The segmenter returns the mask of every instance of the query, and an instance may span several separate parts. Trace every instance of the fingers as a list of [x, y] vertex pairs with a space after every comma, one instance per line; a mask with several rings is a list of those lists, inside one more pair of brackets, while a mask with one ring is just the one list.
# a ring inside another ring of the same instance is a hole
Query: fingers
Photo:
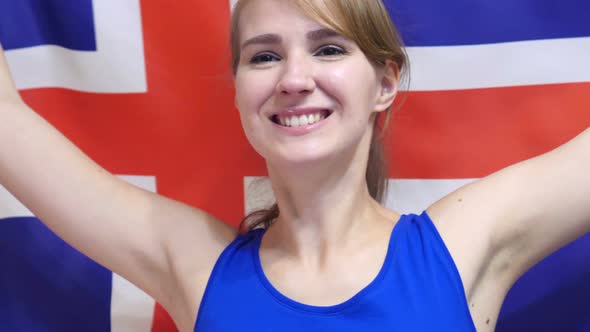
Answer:
[[0, 99], [6, 101], [7, 97], [10, 101], [21, 100], [17, 90], [13, 79], [11, 75], [3, 48], [0, 42]]

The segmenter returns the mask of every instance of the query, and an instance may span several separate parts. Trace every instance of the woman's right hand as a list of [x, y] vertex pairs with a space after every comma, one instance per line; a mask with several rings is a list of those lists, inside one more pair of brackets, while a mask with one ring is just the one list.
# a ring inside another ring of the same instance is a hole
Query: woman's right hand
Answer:
[[7, 62], [2, 45], [0, 43], [0, 102], [13, 104], [16, 103], [22, 103], [22, 100], [18, 92], [13, 79], [10, 73]]

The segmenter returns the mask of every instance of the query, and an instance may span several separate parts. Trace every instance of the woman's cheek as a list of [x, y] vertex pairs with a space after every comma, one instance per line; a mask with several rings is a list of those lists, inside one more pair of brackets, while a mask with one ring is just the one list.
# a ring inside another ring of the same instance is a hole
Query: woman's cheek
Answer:
[[236, 92], [238, 103], [238, 107], [249, 111], [250, 112], [256, 112], [260, 111], [267, 100], [271, 97], [274, 90], [271, 84], [271, 80], [267, 77], [261, 77], [261, 75], [255, 75], [251, 74], [249, 75], [245, 75], [240, 81], [236, 81]]
[[256, 125], [253, 121], [253, 117], [251, 113], [240, 110], [240, 118], [242, 125], [243, 130], [246, 137], [251, 146], [260, 154], [259, 143], [258, 141], [261, 140], [257, 137], [257, 133], [260, 133], [260, 130], [256, 130], [255, 125]]
[[322, 77], [324, 82], [323, 86], [326, 92], [339, 99], [338, 102], [343, 102], [342, 98], [352, 91], [349, 91], [348, 85], [351, 80], [350, 78], [355, 76], [350, 76], [345, 69], [333, 70]]

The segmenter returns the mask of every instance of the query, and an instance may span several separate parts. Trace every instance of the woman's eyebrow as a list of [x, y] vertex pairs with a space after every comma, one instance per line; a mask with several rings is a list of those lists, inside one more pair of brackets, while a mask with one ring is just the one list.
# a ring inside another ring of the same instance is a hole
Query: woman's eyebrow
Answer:
[[[247, 40], [242, 44], [241, 49], [254, 44], [279, 44], [282, 42], [282, 38], [276, 34], [265, 34], [256, 36]], [[342, 35], [332, 29], [324, 28], [319, 29], [307, 32], [306, 35], [307, 39], [314, 41], [318, 41], [326, 38], [335, 37], [342, 37]]]
[[248, 46], [250, 45], [257, 44], [280, 44], [282, 40], [282, 39], [279, 35], [275, 34], [264, 34], [249, 39], [244, 42], [241, 47], [241, 49], [243, 49]]
[[334, 37], [343, 37], [341, 34], [331, 29], [327, 28], [322, 28], [320, 29], [311, 31], [306, 34], [306, 37], [311, 40], [314, 41], [322, 40], [322, 39]]

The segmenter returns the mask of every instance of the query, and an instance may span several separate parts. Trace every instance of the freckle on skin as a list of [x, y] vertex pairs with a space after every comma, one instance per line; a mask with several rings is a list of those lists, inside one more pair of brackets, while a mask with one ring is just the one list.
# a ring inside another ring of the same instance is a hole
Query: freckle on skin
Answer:
[[458, 201], [461, 202], [464, 200], [461, 198], [459, 198]]
[[486, 322], [487, 325], [489, 325], [490, 319], [488, 318]]

